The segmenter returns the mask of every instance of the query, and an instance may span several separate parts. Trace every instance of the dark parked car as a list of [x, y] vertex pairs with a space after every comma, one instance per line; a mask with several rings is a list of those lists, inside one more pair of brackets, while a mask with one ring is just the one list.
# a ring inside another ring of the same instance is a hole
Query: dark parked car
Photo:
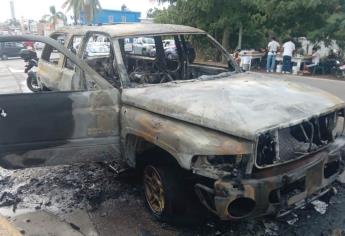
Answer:
[[22, 44], [24, 43], [14, 42], [2, 42], [4, 43], [0, 43], [0, 56], [2, 60], [7, 60], [9, 56], [10, 57], [19, 57], [20, 51], [26, 47]]

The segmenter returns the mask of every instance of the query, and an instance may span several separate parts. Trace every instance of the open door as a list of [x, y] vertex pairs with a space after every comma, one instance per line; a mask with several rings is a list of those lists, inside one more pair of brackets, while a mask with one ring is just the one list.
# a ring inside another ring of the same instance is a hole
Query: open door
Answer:
[[119, 92], [95, 73], [89, 67], [56, 41], [49, 38], [34, 36], [0, 36], [0, 42], [27, 41], [38, 41], [50, 45], [66, 56], [78, 67], [79, 75], [86, 74], [93, 79], [99, 89], [90, 91], [80, 88], [69, 91], [60, 91], [19, 94], [6, 94], [0, 95], [0, 164], [3, 168], [12, 169], [52, 165], [69, 164], [79, 162], [102, 161], [113, 160], [120, 157], [119, 126]]

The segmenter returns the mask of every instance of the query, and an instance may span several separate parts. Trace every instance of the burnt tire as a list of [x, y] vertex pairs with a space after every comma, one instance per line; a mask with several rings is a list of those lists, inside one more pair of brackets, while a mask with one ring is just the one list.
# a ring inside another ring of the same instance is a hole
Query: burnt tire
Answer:
[[[186, 200], [184, 196], [185, 190], [182, 184], [182, 180], [180, 172], [178, 168], [173, 166], [157, 165], [149, 164], [144, 167], [143, 173], [144, 191], [146, 203], [149, 209], [156, 218], [161, 221], [168, 222], [173, 224], [180, 223], [181, 217], [185, 214], [186, 210]], [[148, 184], [148, 175], [151, 179], [154, 175], [156, 175], [157, 181], [156, 187]], [[154, 204], [153, 198], [159, 198], [154, 201], [160, 201], [160, 203]], [[153, 197], [152, 194], [157, 195]]]

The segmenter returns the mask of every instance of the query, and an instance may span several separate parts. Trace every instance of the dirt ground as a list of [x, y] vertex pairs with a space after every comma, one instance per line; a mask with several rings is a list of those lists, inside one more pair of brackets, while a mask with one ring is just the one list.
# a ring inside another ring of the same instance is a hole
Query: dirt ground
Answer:
[[[158, 222], [152, 217], [146, 208], [143, 199], [140, 181], [130, 175], [120, 178], [105, 165], [97, 164], [86, 164], [82, 165], [50, 167], [11, 171], [0, 169], [0, 213], [14, 219], [16, 215], [28, 212], [46, 211], [61, 218], [76, 211], [85, 211], [95, 228], [97, 235], [344, 235], [345, 229], [345, 185], [338, 183], [334, 184], [339, 193], [330, 200], [329, 204], [319, 201], [278, 220], [273, 217], [268, 217], [237, 222], [222, 222], [211, 216], [205, 215], [200, 216], [200, 221], [191, 225], [183, 226], [173, 226]], [[72, 224], [74, 229], [82, 231], [81, 225]], [[92, 235], [84, 233], [80, 235]], [[26, 235], [31, 235], [27, 231]]]

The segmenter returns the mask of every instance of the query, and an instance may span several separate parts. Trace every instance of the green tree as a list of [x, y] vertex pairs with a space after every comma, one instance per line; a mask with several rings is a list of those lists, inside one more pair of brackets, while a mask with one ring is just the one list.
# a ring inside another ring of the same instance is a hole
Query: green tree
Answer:
[[55, 6], [52, 6], [49, 8], [50, 14], [44, 15], [42, 19], [52, 24], [54, 30], [56, 26], [58, 20], [62, 20], [64, 23], [64, 25], [67, 21], [67, 19], [65, 15], [61, 12], [56, 10]]
[[[247, 29], [252, 28], [255, 22], [251, 20], [251, 15], [255, 9], [255, 5], [251, 4], [251, 0], [175, 0], [167, 9], [157, 10], [153, 13], [156, 22], [169, 23], [186, 24], [204, 29], [213, 35], [217, 39], [222, 42], [223, 46], [227, 49], [231, 47], [242, 47], [242, 35]], [[230, 40], [232, 35], [236, 35], [239, 39], [235, 42]]]
[[74, 22], [75, 26], [78, 22], [78, 20], [80, 16], [80, 14], [84, 7], [84, 0], [67, 0], [63, 3], [62, 8], [67, 8], [67, 11], [73, 10], [73, 14]]
[[345, 11], [345, 1], [341, 0], [329, 0], [325, 1], [319, 0], [213, 0], [156, 0], [161, 3], [168, 2], [171, 4], [165, 9], [152, 11], [150, 13], [154, 18], [156, 22], [167, 23], [185, 24], [201, 28], [213, 35], [219, 42], [220, 40], [225, 48], [258, 48], [266, 46], [268, 37], [274, 35], [283, 40], [287, 37], [292, 36], [299, 37], [304, 36], [315, 42], [323, 41], [329, 44], [334, 38], [340, 46], [345, 44]]
[[92, 22], [96, 15], [99, 10], [101, 10], [101, 6], [99, 0], [85, 0], [84, 2], [84, 6], [83, 10], [85, 15], [86, 20], [88, 24], [92, 23]]
[[276, 33], [282, 37], [291, 36], [297, 36], [295, 37], [305, 36], [311, 39], [324, 39], [328, 37], [319, 30], [328, 25], [327, 20], [335, 14], [337, 8], [342, 1], [343, 0], [329, 0], [325, 1], [317, 0], [292, 0], [288, 1], [280, 0], [252, 0], [257, 7], [256, 18], [266, 30]]

